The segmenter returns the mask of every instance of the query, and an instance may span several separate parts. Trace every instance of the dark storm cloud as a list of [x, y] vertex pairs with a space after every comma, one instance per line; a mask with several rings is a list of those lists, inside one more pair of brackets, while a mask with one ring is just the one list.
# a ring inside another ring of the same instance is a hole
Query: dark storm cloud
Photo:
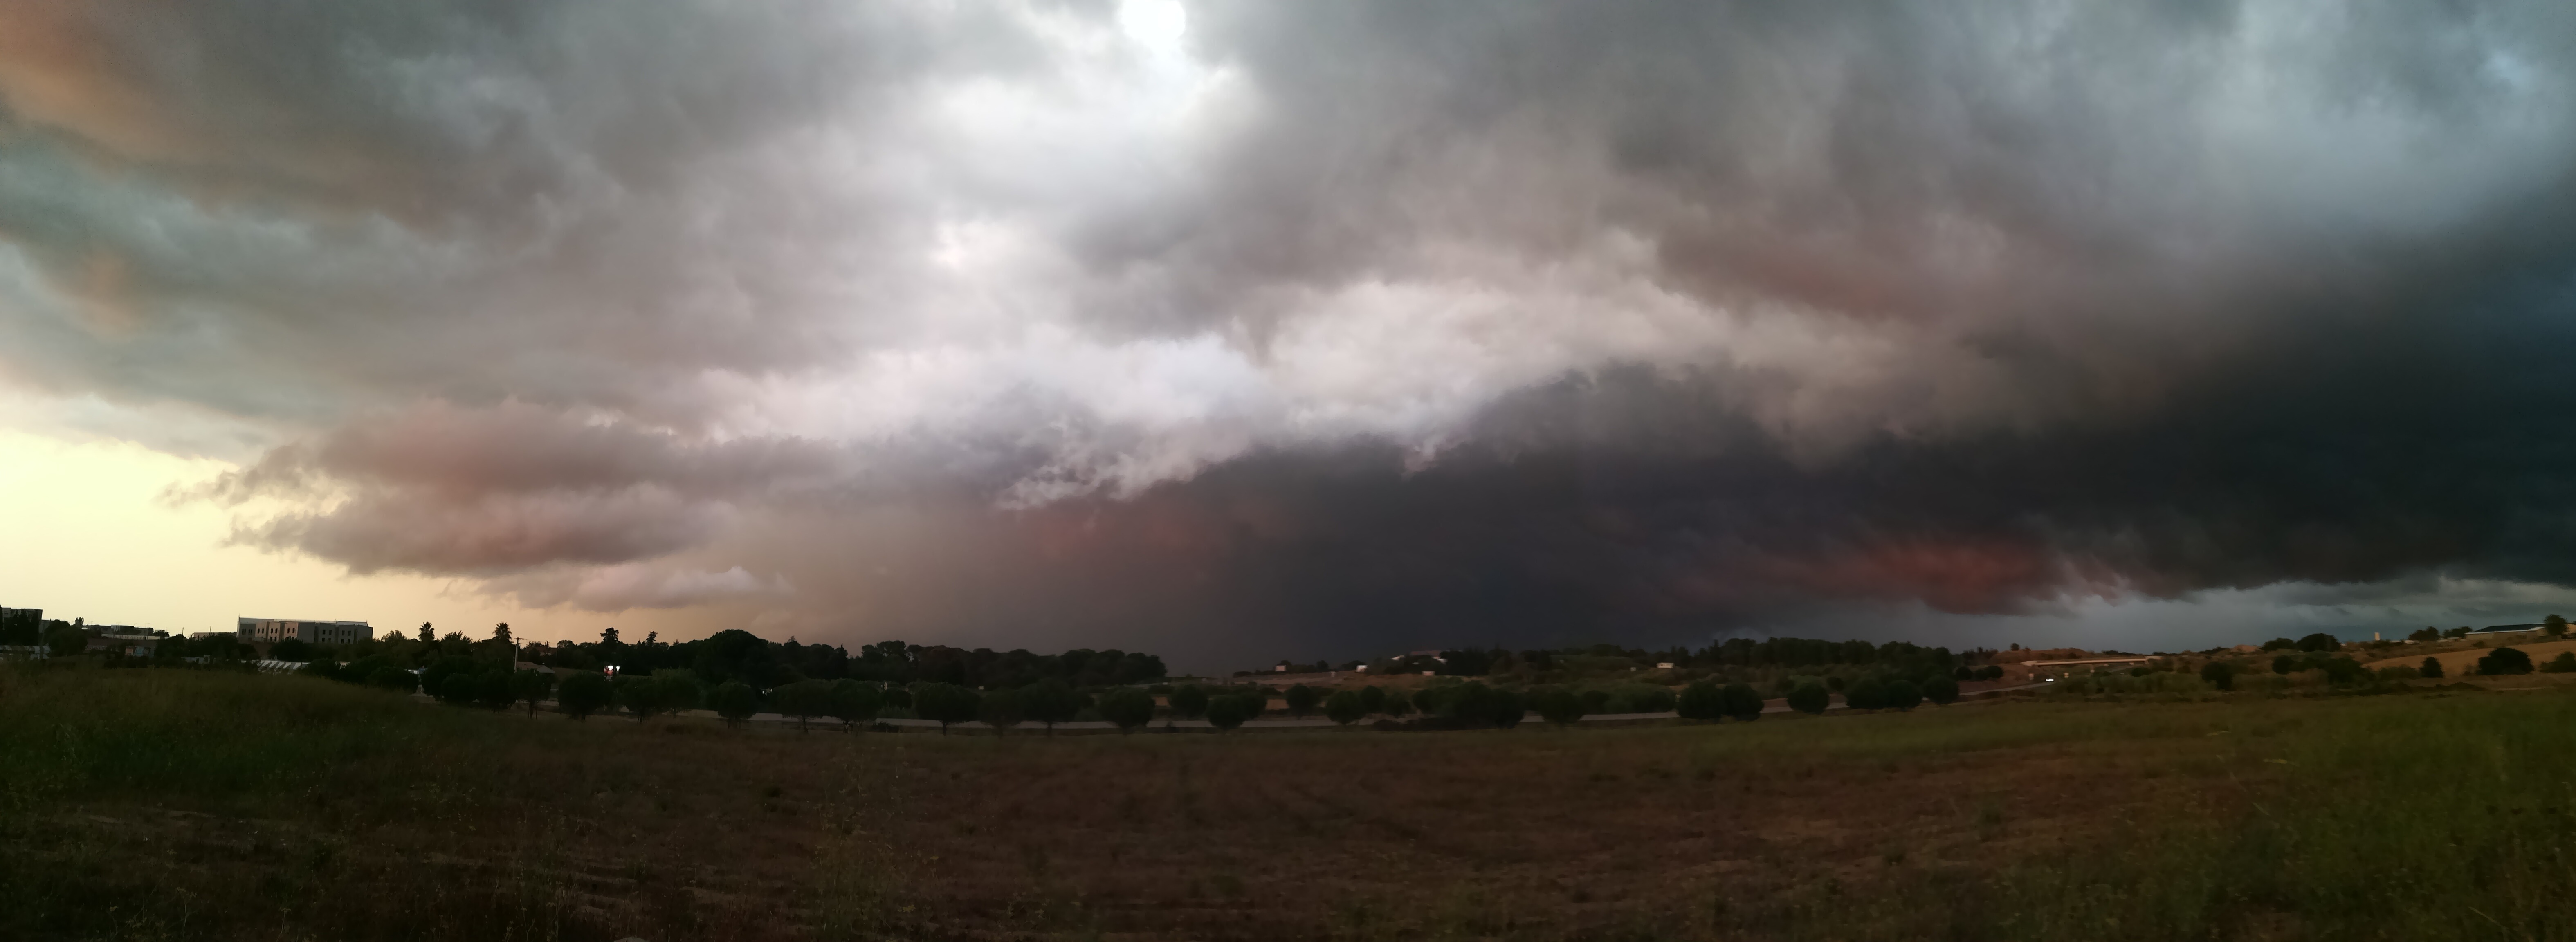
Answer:
[[1355, 646], [1692, 633], [1845, 617], [1855, 603], [1988, 615], [2108, 598], [2381, 583], [2430, 574], [2566, 583], [2566, 387], [2550, 364], [2576, 322], [2576, 13], [2562, 4], [2141, 4], [1209, 3], [1172, 18], [1139, 4], [25, 6], [0, 26], [0, 377], [51, 402], [87, 398], [262, 428], [255, 462], [197, 492], [242, 508], [237, 542], [377, 570], [469, 575], [530, 605], [690, 607], [813, 635], [1152, 637], [1217, 656], [1298, 642]]

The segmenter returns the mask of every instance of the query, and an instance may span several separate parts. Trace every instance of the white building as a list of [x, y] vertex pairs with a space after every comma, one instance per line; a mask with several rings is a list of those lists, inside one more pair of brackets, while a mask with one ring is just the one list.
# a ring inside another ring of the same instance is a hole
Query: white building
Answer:
[[237, 638], [243, 642], [268, 643], [293, 638], [309, 644], [343, 646], [374, 637], [367, 621], [308, 621], [243, 618], [238, 620]]

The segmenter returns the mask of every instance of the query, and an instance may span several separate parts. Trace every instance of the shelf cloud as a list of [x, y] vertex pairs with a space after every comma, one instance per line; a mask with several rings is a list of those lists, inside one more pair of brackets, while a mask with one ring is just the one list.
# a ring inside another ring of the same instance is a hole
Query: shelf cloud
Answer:
[[53, 419], [239, 465], [170, 496], [232, 508], [235, 543], [373, 572], [445, 575], [533, 607], [702, 609], [709, 629], [753, 623], [813, 637], [947, 637], [998, 646], [1080, 637], [1244, 657], [1370, 647], [1850, 629], [1855, 608], [1973, 617], [2079, 609], [2101, 599], [2380, 598], [2407, 579], [2462, 578], [2507, 594], [2569, 581], [2568, 382], [2556, 355], [2576, 340], [2576, 12], [2555, 3], [1990, 4], [1098, 3], [23, 4], [0, 18], [0, 380]]

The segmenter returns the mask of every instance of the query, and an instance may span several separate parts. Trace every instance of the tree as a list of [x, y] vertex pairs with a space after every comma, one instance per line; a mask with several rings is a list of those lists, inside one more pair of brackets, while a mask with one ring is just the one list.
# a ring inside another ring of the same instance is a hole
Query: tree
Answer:
[[2553, 639], [2565, 637], [2568, 630], [2568, 621], [2560, 615], [2553, 613], [2546, 616], [2542, 624], [2544, 632]]
[[1267, 691], [1259, 688], [1253, 688], [1236, 694], [1241, 703], [1245, 721], [1257, 719], [1267, 712], [1269, 699]]
[[469, 673], [453, 673], [444, 677], [435, 689], [435, 695], [440, 701], [452, 705], [464, 705], [476, 699], [481, 690], [481, 685], [476, 677]]
[[1182, 718], [1198, 718], [1205, 715], [1211, 701], [1210, 695], [1206, 689], [1191, 683], [1175, 689], [1169, 697], [1169, 702], [1173, 715]]
[[1717, 684], [1708, 680], [1700, 680], [1687, 685], [1678, 697], [1677, 710], [1683, 719], [1710, 721], [1719, 719], [1726, 713], [1723, 689]]
[[1796, 710], [1812, 715], [1823, 714], [1830, 706], [1830, 693], [1821, 685], [1811, 682], [1797, 685], [1786, 696], [1787, 705]]
[[1348, 726], [1369, 715], [1359, 692], [1341, 689], [1326, 699], [1323, 707], [1326, 717], [1341, 726]]
[[713, 688], [709, 693], [708, 700], [715, 711], [728, 725], [737, 727], [743, 722], [756, 714], [759, 706], [759, 697], [756, 689], [738, 680], [729, 680]]
[[477, 700], [480, 705], [496, 711], [508, 709], [518, 701], [517, 691], [510, 672], [496, 670], [477, 674], [478, 690]]
[[538, 705], [552, 694], [557, 683], [557, 676], [551, 670], [522, 670], [511, 675], [512, 689], [515, 699], [526, 703], [531, 719]]
[[2297, 650], [2320, 653], [2340, 650], [2342, 643], [2331, 634], [2320, 632], [2303, 636], [2296, 644]]
[[2223, 691], [2232, 690], [2233, 679], [2238, 670], [2238, 666], [2231, 662], [2213, 660], [2203, 665], [2199, 672], [2199, 676], [2216, 690]]
[[1115, 724], [1123, 733], [1150, 724], [1155, 708], [1153, 696], [1142, 690], [1130, 687], [1111, 691], [1100, 698], [1098, 709], [1103, 718]]
[[2440, 629], [2428, 626], [2412, 633], [2408, 636], [2408, 640], [2419, 642], [2437, 641], [2443, 637]]
[[1049, 678], [1023, 688], [1017, 694], [1026, 717], [1045, 725], [1050, 736], [1056, 724], [1070, 721], [1081, 712], [1083, 705], [1081, 695], [1061, 680]]
[[1370, 685], [1359, 689], [1358, 694], [1364, 714], [1372, 715], [1384, 712], [1387, 700], [1386, 691], [1374, 685]]
[[1006, 733], [1007, 729], [1020, 723], [1027, 717], [1028, 712], [1019, 691], [1006, 688], [985, 693], [982, 697], [977, 716], [1000, 734]]
[[1307, 717], [1318, 707], [1323, 699], [1323, 693], [1318, 689], [1302, 684], [1296, 684], [1287, 689], [1284, 694], [1285, 704], [1290, 713], [1300, 719]]
[[1863, 679], [1848, 686], [1845, 691], [1845, 699], [1847, 707], [1860, 710], [1876, 710], [1888, 706], [1887, 698], [1888, 692], [1887, 685], [1876, 678], [1872, 677]]
[[1909, 680], [1897, 679], [1886, 684], [1884, 690], [1884, 703], [1886, 707], [1909, 712], [1923, 701], [1923, 696], [1918, 686]]
[[876, 686], [857, 680], [844, 678], [833, 682], [830, 686], [826, 705], [828, 714], [843, 722], [845, 732], [860, 724], [872, 721], [884, 706], [885, 695]]
[[584, 719], [611, 701], [608, 680], [601, 674], [584, 672], [574, 674], [563, 679], [557, 692], [557, 703], [562, 712], [576, 720]]
[[930, 683], [912, 693], [913, 707], [917, 715], [940, 723], [943, 735], [949, 726], [974, 719], [980, 711], [982, 698], [974, 691], [955, 684]]
[[1205, 714], [1209, 723], [1221, 731], [1235, 730], [1256, 714], [1256, 707], [1251, 702], [1251, 696], [1228, 694], [1210, 698], [1206, 705]]
[[2261, 647], [2261, 651], [2268, 652], [2295, 649], [2298, 643], [2288, 638], [2276, 638], [2264, 643]]
[[417, 677], [411, 671], [389, 665], [375, 670], [367, 676], [366, 681], [369, 685], [400, 693], [409, 694], [417, 685]]
[[418, 642], [424, 646], [430, 646], [436, 643], [432, 623], [425, 621], [418, 627]]
[[2427, 656], [2423, 660], [2419, 669], [2420, 676], [2427, 678], [2440, 678], [2444, 676], [2445, 670], [2441, 661], [2437, 657]]
[[772, 689], [770, 699], [773, 708], [783, 715], [796, 719], [800, 733], [808, 731], [811, 718], [831, 714], [833, 705], [834, 684], [819, 680], [802, 680]]
[[2293, 673], [2300, 669], [2300, 660], [2292, 655], [2283, 654], [2275, 656], [2270, 667], [2274, 673], [2284, 675]]
[[1766, 707], [1763, 697], [1748, 683], [1735, 682], [1727, 685], [1721, 692], [1726, 715], [1739, 721], [1754, 721], [1759, 719]]
[[1924, 698], [1938, 705], [1946, 706], [1956, 701], [1960, 693], [1957, 681], [1949, 676], [1943, 675], [1928, 679], [1921, 685], [1921, 692]]
[[504, 646], [513, 646], [513, 640], [510, 625], [506, 622], [496, 623], [492, 640], [497, 643]]
[[297, 638], [286, 638], [271, 644], [269, 658], [273, 660], [302, 662], [312, 660], [314, 652], [313, 646]]
[[2509, 646], [2496, 649], [2478, 660], [2478, 672], [2483, 675], [2516, 675], [2532, 673], [2533, 668], [2532, 660], [2526, 653]]
[[2542, 672], [2553, 673], [2576, 673], [2576, 652], [2563, 652], [2539, 668]]
[[[1545, 690], [1533, 697], [1533, 705], [1544, 722], [1561, 727], [1580, 720], [1586, 713], [1581, 698], [1572, 692], [1561, 688]], [[1691, 705], [1691, 697], [1686, 693], [1683, 700], [1686, 709]]]

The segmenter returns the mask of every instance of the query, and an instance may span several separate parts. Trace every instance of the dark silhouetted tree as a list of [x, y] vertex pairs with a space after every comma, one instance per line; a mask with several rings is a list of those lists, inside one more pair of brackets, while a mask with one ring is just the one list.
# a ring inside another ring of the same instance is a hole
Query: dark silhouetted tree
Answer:
[[418, 679], [411, 671], [395, 666], [386, 666], [375, 669], [366, 679], [369, 685], [400, 693], [409, 694], [415, 689]]
[[730, 680], [716, 686], [708, 694], [709, 704], [728, 726], [737, 727], [758, 712], [759, 698], [757, 690], [740, 680]]
[[2315, 653], [2322, 653], [2340, 650], [2342, 643], [2331, 634], [2319, 632], [2304, 636], [2295, 644], [2298, 650]]
[[1191, 684], [1181, 686], [1173, 691], [1168, 698], [1172, 713], [1178, 718], [1200, 718], [1205, 715], [1211, 701], [1211, 696], [1207, 690], [1199, 685]]
[[2237, 672], [2237, 667], [2234, 663], [2222, 661], [2210, 661], [2202, 666], [2198, 675], [2216, 690], [2223, 691], [2232, 690], [2234, 677]]
[[425, 647], [434, 645], [436, 641], [432, 623], [425, 621], [418, 626], [418, 643]]
[[2539, 668], [2542, 672], [2553, 673], [2576, 673], [2576, 652], [2562, 652]]
[[884, 706], [885, 696], [875, 685], [857, 680], [844, 678], [831, 683], [826, 700], [826, 712], [843, 723], [844, 732], [872, 721]]
[[1373, 684], [1359, 689], [1358, 694], [1364, 714], [1372, 715], [1385, 712], [1386, 692]]
[[2271, 664], [2272, 671], [2276, 674], [2286, 675], [2300, 670], [2302, 666], [2301, 660], [2293, 655], [2282, 654], [2275, 656]]
[[1006, 733], [1008, 729], [1019, 724], [1029, 716], [1020, 690], [1002, 689], [985, 692], [982, 696], [977, 717], [996, 730], [997, 735]]
[[1150, 724], [1155, 708], [1153, 696], [1142, 690], [1130, 687], [1113, 690], [1102, 696], [1097, 708], [1102, 717], [1116, 725], [1123, 733]]
[[610, 702], [609, 682], [602, 674], [583, 672], [565, 677], [560, 683], [556, 698], [559, 709], [575, 720], [584, 719]]
[[2427, 656], [2423, 660], [2419, 668], [2419, 676], [2426, 678], [2441, 678], [2445, 676], [2445, 670], [2441, 661], [2437, 657]]
[[1701, 680], [1687, 685], [1677, 698], [1677, 711], [1683, 719], [1707, 721], [1719, 720], [1726, 713], [1723, 689], [1713, 681]]
[[1797, 685], [1786, 696], [1787, 705], [1798, 711], [1813, 715], [1822, 713], [1829, 709], [1831, 702], [1830, 692], [1820, 684], [1810, 682]]
[[526, 704], [529, 715], [532, 719], [537, 706], [552, 695], [557, 684], [557, 676], [550, 670], [525, 670], [516, 672], [511, 675], [512, 692], [515, 700]]
[[1222, 731], [1234, 730], [1257, 714], [1251, 696], [1235, 694], [1224, 694], [1209, 698], [1205, 709], [1206, 719], [1213, 726]]
[[951, 725], [975, 719], [981, 711], [983, 698], [974, 691], [955, 684], [931, 683], [913, 692], [914, 710], [917, 715], [940, 723], [943, 735]]
[[2564, 637], [2568, 631], [2568, 622], [2563, 616], [2553, 613], [2545, 616], [2542, 626], [2545, 633], [2553, 639]]
[[2264, 643], [2261, 647], [2262, 651], [2267, 652], [2297, 649], [2297, 642], [2287, 638], [2275, 638]]
[[1287, 689], [1284, 693], [1285, 706], [1293, 716], [1303, 719], [1312, 713], [1322, 703], [1323, 691], [1303, 684], [1296, 684]]
[[[1737, 682], [1726, 685], [1721, 691], [1723, 710], [1726, 715], [1740, 721], [1753, 721], [1759, 719], [1765, 708], [1765, 701], [1754, 688], [1747, 683]], [[1952, 687], [1955, 692], [1955, 682]]]
[[2528, 654], [2512, 647], [2498, 648], [2478, 660], [2478, 672], [2483, 675], [2511, 675], [2530, 674], [2534, 664]]
[[1056, 724], [1073, 720], [1083, 708], [1082, 696], [1061, 680], [1049, 678], [1025, 687], [1017, 692], [1021, 708], [1027, 719], [1042, 723], [1051, 735]]
[[808, 679], [783, 685], [771, 690], [770, 703], [779, 713], [796, 721], [800, 732], [808, 731], [810, 722], [814, 717], [832, 715], [834, 686], [831, 682]]
[[1347, 726], [1365, 717], [1368, 713], [1360, 693], [1350, 690], [1338, 690], [1326, 699], [1323, 708], [1327, 718], [1340, 725]]
[[1864, 678], [1846, 687], [1845, 700], [1848, 707], [1859, 710], [1874, 710], [1888, 707], [1886, 684], [1875, 678]]
[[464, 705], [473, 702], [481, 692], [482, 686], [476, 676], [470, 673], [454, 673], [446, 676], [439, 682], [435, 695], [440, 701], [452, 705]]
[[1913, 709], [1922, 702], [1923, 696], [1919, 687], [1913, 682], [1901, 678], [1885, 683], [1883, 698], [1883, 702], [1886, 707], [1903, 711]]
[[[1581, 720], [1586, 714], [1581, 698], [1571, 691], [1559, 688], [1539, 692], [1532, 698], [1533, 704], [1543, 721], [1561, 727]], [[1683, 699], [1686, 706], [1691, 702], [1687, 694]]]

